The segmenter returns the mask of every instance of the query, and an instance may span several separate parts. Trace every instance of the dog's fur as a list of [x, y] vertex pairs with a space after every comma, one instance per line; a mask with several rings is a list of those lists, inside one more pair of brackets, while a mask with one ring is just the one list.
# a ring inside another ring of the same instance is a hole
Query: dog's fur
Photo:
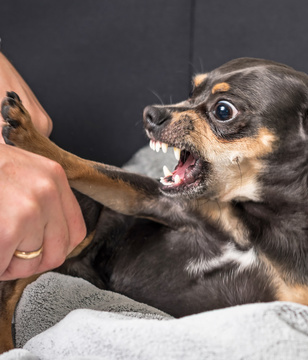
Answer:
[[[58, 271], [85, 278], [101, 288], [118, 292], [151, 305], [177, 317], [238, 304], [279, 300], [293, 301], [308, 305], [308, 161], [308, 76], [282, 64], [264, 60], [244, 58], [232, 61], [209, 73], [195, 76], [191, 98], [176, 105], [147, 107], [144, 112], [144, 126], [153, 146], [159, 148], [163, 142], [182, 150], [178, 167], [172, 175], [166, 174], [161, 183], [145, 176], [129, 173], [117, 168], [84, 160], [64, 151], [36, 131], [27, 112], [16, 94], [8, 93], [2, 104], [2, 114], [6, 122], [2, 133], [7, 143], [47, 157], [60, 163], [65, 170], [71, 185], [76, 190], [86, 221], [89, 235]], [[4, 335], [10, 325], [15, 305], [25, 285], [34, 280], [31, 278], [2, 283], [0, 332]], [[1, 339], [1, 351], [13, 346], [12, 339]]]

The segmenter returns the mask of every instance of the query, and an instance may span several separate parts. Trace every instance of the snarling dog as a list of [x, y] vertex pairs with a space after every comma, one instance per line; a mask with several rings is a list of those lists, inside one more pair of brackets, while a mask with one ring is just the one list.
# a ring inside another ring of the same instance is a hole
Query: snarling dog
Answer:
[[[8, 93], [2, 104], [2, 115], [6, 122], [2, 132], [6, 143], [47, 157], [60, 163], [65, 170], [72, 188], [76, 190], [85, 218], [89, 235], [58, 271], [85, 278], [101, 288], [118, 292], [138, 301], [151, 305], [177, 317], [238, 304], [284, 300], [308, 304], [308, 76], [284, 65], [269, 61], [245, 58], [232, 61], [209, 73], [195, 76], [192, 94], [186, 101], [173, 105], [147, 107], [144, 111], [144, 127], [153, 148], [166, 150], [168, 145], [174, 147], [178, 163], [173, 173], [165, 168], [165, 175], [160, 182], [148, 177], [127, 172], [115, 167], [84, 160], [64, 151], [36, 131], [28, 113], [15, 93]], [[15, 305], [25, 284], [32, 282], [33, 278], [2, 283], [1, 334], [10, 326]], [[1, 351], [12, 346], [12, 339], [4, 339]]]

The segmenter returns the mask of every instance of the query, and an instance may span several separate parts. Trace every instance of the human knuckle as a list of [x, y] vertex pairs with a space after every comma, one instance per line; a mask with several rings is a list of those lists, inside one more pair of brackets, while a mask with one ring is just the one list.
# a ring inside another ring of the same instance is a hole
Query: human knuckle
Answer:
[[49, 168], [52, 173], [53, 174], [58, 177], [65, 177], [65, 173], [64, 170], [61, 165], [57, 162], [50, 160], [49, 163]]
[[17, 227], [13, 224], [6, 224], [5, 226], [1, 226], [0, 231], [1, 247], [4, 248], [11, 246], [12, 242], [16, 242], [14, 241], [19, 240], [18, 237], [18, 231]]
[[41, 209], [40, 208], [39, 202], [38, 202], [36, 197], [34, 196], [30, 197], [29, 197], [25, 203], [25, 208], [28, 213], [35, 214], [35, 215], [40, 213]]
[[34, 195], [37, 196], [39, 202], [46, 200], [49, 200], [56, 199], [59, 191], [57, 185], [53, 179], [54, 178], [48, 177], [42, 177], [39, 181], [39, 183]]
[[18, 213], [16, 215], [16, 221], [17, 219], [19, 225], [22, 225], [31, 220], [37, 219], [40, 217], [41, 211], [41, 207], [36, 196], [32, 195], [31, 196], [25, 197], [20, 203], [20, 205], [18, 209]]

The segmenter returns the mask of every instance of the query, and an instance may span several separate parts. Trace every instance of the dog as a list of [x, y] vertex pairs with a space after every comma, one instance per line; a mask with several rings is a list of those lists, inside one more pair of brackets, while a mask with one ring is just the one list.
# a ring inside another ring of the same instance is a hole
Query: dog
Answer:
[[[174, 105], [153, 105], [144, 109], [144, 127], [152, 149], [166, 151], [168, 146], [173, 147], [178, 164], [172, 172], [164, 166], [164, 175], [160, 181], [107, 165], [84, 160], [61, 149], [36, 131], [27, 112], [17, 94], [9, 92], [3, 101], [1, 110], [5, 123], [2, 133], [6, 143], [47, 157], [60, 163], [65, 171], [71, 186], [75, 190], [87, 224], [88, 235], [57, 271], [84, 278], [99, 287], [123, 294], [133, 299], [153, 306], [176, 317], [247, 303], [277, 301], [290, 301], [308, 304], [308, 76], [285, 65], [261, 59], [241, 58], [229, 62], [209, 73], [196, 75], [193, 80], [193, 89], [189, 99]], [[2, 336], [0, 349], [4, 351], [13, 347], [13, 339], [2, 334], [8, 334], [15, 307], [24, 287], [39, 275], [30, 278], [1, 283], [1, 312], [0, 329]]]

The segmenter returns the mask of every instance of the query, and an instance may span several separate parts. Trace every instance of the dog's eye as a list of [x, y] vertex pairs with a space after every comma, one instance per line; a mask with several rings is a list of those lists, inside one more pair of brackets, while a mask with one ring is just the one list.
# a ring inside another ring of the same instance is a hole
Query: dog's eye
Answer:
[[213, 113], [217, 120], [224, 121], [230, 120], [234, 118], [235, 118], [238, 113], [238, 111], [233, 104], [227, 101], [219, 101], [215, 106], [213, 112]]

